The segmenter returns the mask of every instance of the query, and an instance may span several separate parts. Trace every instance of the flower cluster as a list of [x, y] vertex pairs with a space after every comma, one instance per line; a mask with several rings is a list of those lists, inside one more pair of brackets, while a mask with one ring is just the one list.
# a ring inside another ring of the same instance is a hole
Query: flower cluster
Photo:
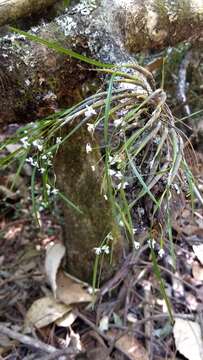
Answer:
[[51, 187], [47, 182], [46, 186], [47, 190], [47, 194], [49, 195], [53, 194], [51, 195], [56, 195], [60, 192], [59, 191], [57, 188], [53, 187]]
[[94, 248], [96, 256], [97, 255], [101, 255], [102, 253], [107, 254], [111, 253], [110, 252], [110, 249], [108, 245], [104, 244], [106, 245], [99, 246], [101, 247], [96, 247]]
[[37, 150], [41, 152], [43, 149], [43, 145], [42, 140], [34, 140], [32, 143], [32, 144]]
[[[42, 175], [46, 170], [47, 166], [51, 166], [52, 164], [52, 158], [53, 156], [51, 152], [46, 153], [48, 154], [42, 154], [39, 159], [39, 161], [37, 161], [32, 157], [31, 156], [26, 159], [26, 162], [30, 164], [32, 166], [38, 169], [38, 170]], [[43, 165], [45, 160], [46, 160], [45, 167]], [[40, 145], [38, 142], [36, 146], [38, 146]]]
[[[156, 244], [157, 245], [156, 241], [153, 239], [149, 239], [148, 242], [148, 244], [151, 249], [155, 249], [155, 245], [157, 248]], [[165, 249], [164, 251], [163, 247], [160, 247], [158, 251], [158, 255], [160, 258], [164, 258], [163, 257], [165, 254]]]
[[38, 168], [39, 166], [37, 162], [38, 161], [35, 161], [32, 157], [28, 157], [26, 160], [26, 162], [33, 166], [34, 167]]
[[124, 189], [128, 186], [129, 186], [129, 183], [127, 181], [123, 181], [124, 177], [122, 173], [120, 172], [122, 171], [111, 169], [110, 167], [109, 172], [109, 176], [114, 177], [116, 179], [120, 180], [120, 181], [117, 185], [117, 189], [120, 190], [121, 188]]

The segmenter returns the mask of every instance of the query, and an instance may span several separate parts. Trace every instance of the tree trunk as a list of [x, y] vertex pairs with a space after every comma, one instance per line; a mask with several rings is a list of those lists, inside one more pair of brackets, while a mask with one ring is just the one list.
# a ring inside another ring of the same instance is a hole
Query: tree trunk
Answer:
[[[113, 216], [113, 210], [109, 200], [104, 197], [102, 190], [103, 163], [96, 138], [91, 137], [86, 128], [82, 127], [72, 136], [68, 140], [60, 149], [55, 158], [55, 172], [57, 175], [57, 182], [60, 189], [71, 201], [79, 207], [82, 213], [73, 210], [64, 203], [65, 224], [67, 257], [67, 268], [69, 272], [79, 278], [91, 283], [92, 279], [94, 264], [96, 258], [95, 249], [103, 244], [107, 244], [113, 253], [112, 262], [110, 262], [110, 255], [104, 254], [102, 266], [102, 281], [110, 278], [121, 260], [125, 246], [118, 226]], [[86, 151], [86, 144], [91, 144], [92, 151], [88, 153]]]
[[40, 11], [42, 11], [48, 7], [54, 4], [58, 0], [0, 0], [0, 26], [7, 24], [8, 24], [26, 16], [27, 17], [32, 15]]

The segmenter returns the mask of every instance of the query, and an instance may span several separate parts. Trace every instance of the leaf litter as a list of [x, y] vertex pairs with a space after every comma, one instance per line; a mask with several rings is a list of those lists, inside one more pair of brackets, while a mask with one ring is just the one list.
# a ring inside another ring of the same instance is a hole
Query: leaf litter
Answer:
[[[193, 246], [191, 242], [191, 232], [188, 236], [181, 232], [175, 232], [176, 240], [176, 252], [178, 261], [177, 273], [173, 271], [170, 253], [160, 260], [161, 271], [165, 281], [166, 290], [172, 304], [174, 314], [177, 314], [175, 326], [171, 327], [166, 308], [160, 296], [159, 286], [151, 271], [150, 253], [147, 247], [140, 249], [140, 256], [134, 263], [131, 257], [126, 263], [127, 271], [121, 269], [118, 282], [113, 279], [101, 289], [101, 295], [97, 294], [97, 300], [92, 309], [92, 296], [89, 292], [87, 285], [65, 273], [62, 268], [63, 246], [49, 234], [36, 232], [34, 225], [30, 225], [29, 213], [25, 213], [25, 220], [20, 231], [7, 236], [10, 227], [12, 230], [12, 220], [6, 228], [6, 223], [2, 222], [1, 226], [4, 231], [3, 239], [8, 247], [8, 258], [2, 258], [2, 279], [0, 285], [1, 309], [5, 315], [0, 317], [7, 327], [15, 329], [15, 316], [21, 325], [19, 329], [22, 333], [29, 324], [33, 325], [39, 339], [49, 343], [49, 338], [53, 333], [51, 342], [58, 352], [66, 348], [91, 354], [96, 359], [113, 359], [148, 360], [147, 343], [150, 343], [151, 351], [160, 359], [164, 359], [166, 348], [171, 359], [175, 350], [190, 360], [194, 360], [191, 356], [187, 357], [187, 347], [191, 348], [191, 337], [188, 333], [187, 323], [197, 324], [198, 328], [197, 333], [201, 330], [202, 322], [195, 322], [196, 316], [203, 311], [203, 287], [201, 275], [201, 263], [197, 253], [193, 252]], [[54, 245], [49, 249], [60, 249], [58, 259], [53, 267], [46, 266], [46, 278], [52, 289], [45, 283], [43, 261], [47, 264], [45, 253], [45, 248], [50, 241], [50, 245], [54, 240]], [[144, 310], [146, 314], [145, 281], [149, 281], [152, 285], [150, 299], [150, 305], [147, 311], [148, 317], [144, 318]], [[13, 341], [7, 337], [0, 347], [1, 354], [6, 354], [12, 351]], [[184, 321], [180, 333], [185, 334], [183, 350], [177, 337], [177, 325], [179, 320]], [[35, 245], [30, 248], [29, 241], [24, 240], [33, 236], [33, 230], [36, 238]], [[149, 340], [146, 325], [149, 321], [152, 330], [151, 337]], [[13, 244], [21, 255], [16, 259], [13, 254]], [[198, 356], [198, 347], [193, 341], [194, 356]], [[23, 349], [28, 354], [33, 352], [24, 345]], [[191, 222], [191, 213], [188, 212], [187, 220]], [[56, 335], [55, 328], [60, 329], [60, 335]], [[58, 230], [58, 225], [53, 224], [53, 228]], [[191, 305], [194, 301], [191, 297], [195, 298], [196, 305]], [[7, 265], [12, 262], [12, 269]], [[88, 333], [94, 332], [93, 338]], [[73, 332], [77, 335], [77, 339], [73, 336]], [[11, 305], [14, 311], [10, 312]], [[22, 348], [21, 353], [21, 358], [23, 358]], [[174, 340], [174, 346], [170, 345]], [[5, 284], [2, 289], [1, 283]], [[110, 290], [113, 285], [114, 290]]]

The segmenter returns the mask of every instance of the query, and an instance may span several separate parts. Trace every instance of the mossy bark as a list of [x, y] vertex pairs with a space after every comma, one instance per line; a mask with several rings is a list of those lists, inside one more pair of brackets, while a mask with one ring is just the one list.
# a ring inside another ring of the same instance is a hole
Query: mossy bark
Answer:
[[[80, 130], [76, 131], [60, 149], [56, 156], [54, 168], [57, 175], [57, 184], [61, 191], [76, 205], [80, 208], [82, 214], [68, 206], [64, 202], [64, 213], [67, 255], [67, 270], [72, 274], [81, 279], [91, 283], [95, 259], [95, 247], [99, 247], [109, 233], [111, 233], [113, 240], [106, 241], [113, 253], [112, 262], [110, 262], [111, 255], [104, 254], [102, 264], [102, 281], [108, 279], [113, 273], [118, 266], [122, 259], [123, 252], [125, 247], [123, 241], [119, 228], [114, 219], [110, 202], [104, 198], [102, 191], [103, 163], [98, 144], [95, 138], [91, 137], [84, 126]], [[86, 148], [86, 144], [90, 144], [93, 150], [87, 153]], [[66, 131], [71, 130], [67, 128]]]
[[202, 39], [203, 29], [203, 2], [198, 0], [177, 0], [173, 1], [163, 0], [136, 0], [130, 1], [126, 0], [122, 1], [118, 0], [104, 0], [107, 8], [109, 9], [108, 14], [108, 27], [110, 31], [115, 34], [129, 51], [134, 53], [145, 50], [153, 49], [163, 49], [164, 47], [173, 46], [182, 41], [187, 40], [193, 42]]
[[7, 1], [0, 2], [0, 26], [4, 25], [5, 24], [12, 23], [19, 19], [24, 17], [28, 17], [32, 15], [42, 11], [48, 7], [56, 3], [58, 1], [56, 0], [5, 0]]
[[[179, 0], [172, 2], [164, 0], [125, 1], [113, 0], [89, 1], [83, 0], [82, 2], [68, 8], [64, 14], [47, 23], [31, 29], [32, 33], [44, 38], [59, 42], [63, 46], [105, 62], [112, 63], [132, 62], [136, 60], [130, 55], [129, 51], [135, 53], [144, 49], [159, 49], [192, 38], [200, 37], [203, 29], [202, 13], [203, 11], [201, 2], [197, 0]], [[0, 123], [7, 122], [28, 121], [45, 116], [59, 108], [68, 106], [79, 99], [83, 85], [90, 78], [97, 74], [91, 73], [84, 63], [80, 63], [67, 56], [55, 52], [41, 45], [26, 40], [7, 31], [7, 29], [2, 28], [0, 42], [0, 88], [1, 92], [0, 113]]]

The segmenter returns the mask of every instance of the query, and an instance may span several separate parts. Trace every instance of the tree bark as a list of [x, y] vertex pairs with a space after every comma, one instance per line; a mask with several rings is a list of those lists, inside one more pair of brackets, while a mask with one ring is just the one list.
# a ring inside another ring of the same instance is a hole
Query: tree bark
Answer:
[[203, 26], [203, 1], [195, 0], [177, 0], [173, 1], [163, 0], [105, 0], [105, 5], [108, 10], [108, 19], [109, 31], [112, 31], [120, 40], [129, 51], [135, 53], [143, 50], [156, 49], [162, 49], [169, 46], [173, 46], [182, 41], [187, 40], [194, 41], [202, 36]]
[[[197, 0], [181, 0], [174, 2], [163, 0], [142, 1], [138, 0], [129, 1], [104, 0], [97, 4], [93, 1], [86, 3], [85, 1], [74, 6], [51, 22], [31, 29], [33, 33], [44, 38], [60, 42], [61, 46], [67, 47], [104, 62], [113, 63], [120, 63], [135, 60], [130, 55], [128, 51], [135, 53], [144, 49], [152, 50], [175, 44], [181, 41], [200, 36], [203, 28], [202, 13], [202, 3]], [[92, 73], [88, 71], [86, 66], [71, 58], [57, 53], [41, 45], [28, 41], [17, 35], [7, 33], [2, 29], [2, 36], [0, 44], [0, 86], [2, 97], [0, 108], [0, 122], [16, 121], [20, 118], [28, 121], [37, 117], [43, 117], [59, 107], [68, 106], [80, 98], [83, 84], [92, 77]]]
[[[112, 206], [109, 201], [104, 198], [105, 194], [101, 192], [102, 186], [102, 178], [104, 170], [99, 149], [99, 143], [95, 137], [90, 136], [86, 128], [82, 127], [60, 148], [55, 158], [55, 163], [54, 168], [57, 175], [57, 184], [61, 191], [75, 204], [79, 207], [82, 213], [73, 210], [64, 203], [64, 209], [67, 256], [67, 270], [75, 276], [91, 283], [96, 256], [95, 249], [105, 243], [113, 253], [112, 262], [110, 262], [110, 255], [104, 254], [102, 265], [102, 273], [101, 280], [104, 281], [110, 278], [121, 261], [124, 249], [127, 249], [127, 244], [125, 245], [118, 226], [114, 219]], [[90, 144], [92, 148], [92, 152], [86, 153], [86, 144]], [[110, 237], [108, 241], [108, 233]]]
[[42, 11], [48, 7], [56, 3], [56, 0], [0, 0], [0, 26], [16, 21], [16, 20], [26, 16], [30, 16], [40, 11]]

